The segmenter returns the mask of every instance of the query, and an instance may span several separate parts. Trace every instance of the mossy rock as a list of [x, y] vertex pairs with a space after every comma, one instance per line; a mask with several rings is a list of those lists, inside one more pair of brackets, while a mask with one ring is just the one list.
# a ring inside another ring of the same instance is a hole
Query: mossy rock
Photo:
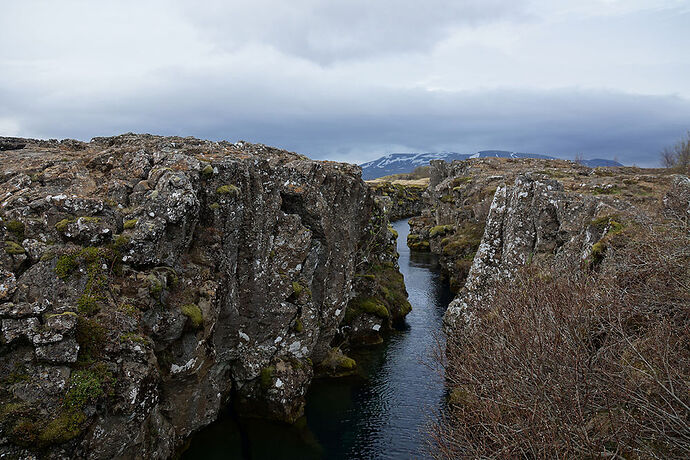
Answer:
[[79, 265], [76, 254], [71, 253], [69, 254], [64, 254], [58, 257], [55, 268], [55, 272], [59, 278], [64, 279], [69, 278], [72, 273], [77, 269]]
[[73, 410], [82, 410], [87, 404], [96, 402], [99, 398], [105, 394], [103, 387], [103, 383], [99, 374], [90, 370], [82, 370], [71, 373], [70, 381], [70, 387], [64, 398], [63, 405], [67, 408]]
[[129, 236], [121, 234], [116, 236], [111, 246], [113, 250], [119, 251], [124, 248], [129, 244], [131, 240]]
[[17, 242], [23, 241], [25, 234], [25, 225], [23, 222], [16, 220], [11, 220], [5, 223], [5, 227], [10, 234], [15, 238]]
[[55, 225], [56, 230], [60, 233], [65, 233], [67, 230], [69, 225], [75, 223], [79, 220], [88, 223], [97, 223], [101, 221], [101, 219], [97, 217], [89, 216], [80, 216], [82, 217], [68, 219], [68, 218], [63, 219]]
[[452, 186], [454, 187], [458, 187], [469, 183], [473, 181], [471, 176], [457, 176], [459, 177], [455, 177], [452, 181]]
[[260, 373], [260, 384], [263, 389], [269, 389], [273, 384], [273, 379], [275, 371], [275, 366], [269, 366], [262, 369]]
[[341, 377], [351, 375], [355, 373], [357, 368], [357, 364], [355, 360], [344, 354], [339, 347], [335, 347], [330, 350], [326, 356], [317, 366], [317, 373], [331, 377]]
[[38, 441], [40, 445], [47, 445], [62, 444], [75, 438], [81, 434], [83, 424], [86, 420], [86, 415], [81, 411], [64, 411], [58, 415], [55, 419], [52, 419], [38, 436]]
[[20, 255], [25, 253], [26, 252], [24, 248], [16, 242], [7, 240], [6, 242], [5, 240], [5, 251], [7, 254], [14, 255]]
[[343, 321], [345, 324], [349, 324], [357, 317], [364, 313], [373, 315], [382, 318], [388, 318], [390, 314], [384, 303], [379, 299], [375, 297], [357, 297], [349, 301]]
[[93, 295], [84, 294], [77, 300], [77, 308], [80, 314], [87, 316], [92, 316], [99, 312], [100, 308], [98, 304], [98, 297]]
[[105, 350], [106, 336], [106, 328], [95, 319], [86, 318], [82, 316], [77, 316], [77, 322], [76, 333], [75, 337], [80, 347], [77, 362], [82, 366], [89, 365], [102, 356]]
[[429, 241], [424, 240], [421, 235], [417, 234], [409, 234], [407, 238], [407, 246], [412, 250], [428, 251], [430, 249], [430, 245]]
[[295, 281], [295, 282], [292, 283], [292, 287], [294, 295], [297, 297], [299, 297], [303, 291], [304, 288], [302, 287], [300, 283]]
[[220, 204], [216, 202], [209, 204], [209, 208], [214, 211], [218, 210], [220, 208]]
[[430, 229], [429, 236], [431, 238], [438, 236], [442, 236], [452, 231], [453, 231], [454, 227], [453, 225], [438, 225], [440, 226], [435, 226]]
[[148, 288], [150, 296], [156, 299], [160, 299], [161, 295], [163, 291], [163, 285], [162, 281], [152, 274], [147, 276], [147, 281], [150, 287]]
[[615, 185], [612, 185], [608, 186], [595, 186], [592, 192], [593, 195], [607, 195], [620, 194], [621, 190], [619, 186]]
[[120, 342], [122, 343], [126, 342], [130, 342], [137, 343], [144, 346], [148, 346], [149, 342], [146, 338], [140, 335], [131, 332], [129, 333], [121, 334], [119, 338]]
[[220, 186], [216, 189], [216, 193], [220, 195], [225, 195], [233, 197], [238, 197], [240, 192], [238, 187], [234, 185], [228, 184], [226, 185]]
[[458, 258], [467, 258], [472, 259], [477, 251], [484, 233], [484, 225], [468, 222], [455, 229], [455, 233], [451, 236], [445, 238], [441, 241], [442, 251], [444, 255], [451, 256]]
[[591, 266], [596, 266], [604, 259], [607, 248], [606, 242], [600, 241], [594, 244], [591, 249], [591, 253], [589, 258], [589, 262]]
[[126, 230], [135, 228], [136, 225], [138, 221], [138, 219], [131, 219], [124, 221], [123, 226], [123, 228]]
[[213, 176], [214, 172], [214, 168], [209, 164], [208, 164], [201, 170], [201, 174], [204, 178], [208, 178], [207, 179]]
[[194, 328], [200, 328], [203, 324], [203, 315], [198, 305], [194, 304], [186, 304], [181, 307], [181, 311], [190, 321]]
[[590, 223], [591, 226], [603, 232], [606, 231], [607, 234], [615, 233], [619, 233], [625, 228], [624, 224], [620, 222], [622, 220], [620, 215], [616, 214], [611, 215], [605, 215], [598, 218], [592, 220]]
[[430, 249], [430, 243], [427, 241], [420, 241], [418, 242], [411, 242], [413, 243], [408, 242], [408, 246], [411, 250], [424, 251], [429, 251]]

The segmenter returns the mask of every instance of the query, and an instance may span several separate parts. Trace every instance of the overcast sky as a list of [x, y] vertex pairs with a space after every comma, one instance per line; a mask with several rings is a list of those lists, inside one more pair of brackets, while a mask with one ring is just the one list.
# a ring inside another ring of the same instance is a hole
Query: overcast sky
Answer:
[[625, 164], [658, 165], [658, 150], [680, 138], [690, 127], [690, 0], [256, 0], [250, 1], [192, 0], [0, 0], [0, 135], [82, 139], [131, 131], [259, 142], [301, 152], [311, 157], [363, 163], [389, 152], [507, 150], [573, 156], [616, 158]]

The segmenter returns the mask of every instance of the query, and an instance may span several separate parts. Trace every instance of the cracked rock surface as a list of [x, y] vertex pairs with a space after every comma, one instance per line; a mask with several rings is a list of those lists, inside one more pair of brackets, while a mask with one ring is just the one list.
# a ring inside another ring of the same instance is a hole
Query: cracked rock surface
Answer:
[[313, 161], [303, 156], [262, 145], [129, 134], [86, 142], [0, 139], [0, 272], [0, 456], [63, 458], [170, 458], [192, 432], [214, 421], [221, 409], [231, 403], [238, 411], [292, 422], [302, 414], [305, 394], [316, 366], [341, 376], [356, 365], [332, 344], [351, 346], [376, 342], [409, 312], [403, 280], [398, 270], [395, 243], [382, 202], [362, 181], [357, 165]]

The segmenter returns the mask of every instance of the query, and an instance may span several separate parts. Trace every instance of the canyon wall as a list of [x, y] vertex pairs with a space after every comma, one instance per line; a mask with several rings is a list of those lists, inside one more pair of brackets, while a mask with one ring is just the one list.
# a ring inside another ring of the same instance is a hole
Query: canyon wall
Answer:
[[380, 342], [383, 335], [409, 311], [404, 284], [398, 270], [395, 243], [384, 207], [362, 180], [360, 167], [341, 163], [312, 161], [304, 156], [260, 145], [129, 134], [85, 142], [0, 139], [0, 304], [2, 331], [0, 342], [0, 456], [64, 458], [163, 458], [172, 457], [192, 432], [212, 422], [227, 404], [239, 412], [293, 422], [303, 413], [304, 395], [314, 374], [343, 375], [357, 365], [332, 344], [355, 345]]
[[459, 318], [463, 324], [472, 320], [472, 311], [490, 303], [493, 283], [501, 279], [509, 279], [521, 267], [532, 265], [548, 267], [570, 272], [589, 267], [599, 262], [614, 237], [625, 227], [652, 222], [661, 218], [660, 210], [681, 209], [675, 213], [683, 216], [687, 200], [683, 191], [687, 178], [671, 175], [662, 170], [629, 167], [609, 168], [589, 168], [569, 161], [526, 159], [500, 159], [489, 158], [454, 162], [431, 161], [431, 182], [426, 195], [426, 208], [422, 215], [412, 219], [408, 245], [413, 249], [430, 251], [439, 254], [442, 266], [451, 286], [458, 294], [446, 312], [446, 323], [455, 327]]

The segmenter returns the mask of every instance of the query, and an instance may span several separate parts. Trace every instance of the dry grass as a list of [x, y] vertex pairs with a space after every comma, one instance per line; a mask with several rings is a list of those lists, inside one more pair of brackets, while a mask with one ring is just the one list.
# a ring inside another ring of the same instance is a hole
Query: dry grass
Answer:
[[430, 454], [435, 458], [690, 458], [690, 236], [687, 227], [666, 227], [635, 232], [623, 247], [611, 248], [597, 271], [563, 274], [526, 268], [517, 278], [500, 286], [492, 304], [481, 311], [481, 325], [449, 336], [446, 351], [442, 359], [449, 386], [449, 402], [440, 422], [431, 427]]

